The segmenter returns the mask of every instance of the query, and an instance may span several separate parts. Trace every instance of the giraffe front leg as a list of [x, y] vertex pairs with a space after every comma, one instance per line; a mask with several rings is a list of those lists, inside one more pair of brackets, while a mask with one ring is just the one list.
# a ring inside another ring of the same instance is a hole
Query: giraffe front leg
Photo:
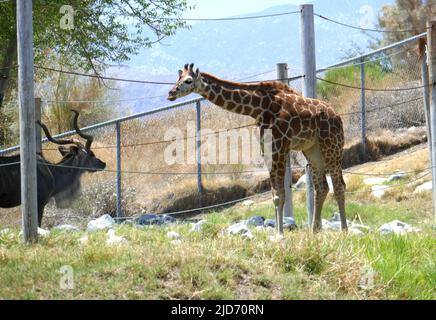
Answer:
[[278, 158], [274, 157], [275, 158], [272, 164], [270, 175], [271, 186], [275, 211], [276, 224], [276, 228], [279, 235], [283, 235], [283, 212], [285, 201], [285, 192], [284, 183], [285, 167], [284, 158], [282, 162], [275, 160]]

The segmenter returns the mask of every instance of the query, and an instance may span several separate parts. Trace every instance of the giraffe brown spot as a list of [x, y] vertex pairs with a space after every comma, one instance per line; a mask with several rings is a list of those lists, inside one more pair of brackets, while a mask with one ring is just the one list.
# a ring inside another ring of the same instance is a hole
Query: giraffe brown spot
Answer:
[[243, 109], [243, 114], [248, 115], [251, 113], [252, 109], [252, 107], [246, 106], [244, 106]]
[[243, 113], [242, 112], [242, 108], [243, 109], [241, 105], [237, 105], [235, 112], [239, 114]]
[[254, 96], [256, 95], [252, 96], [252, 100], [251, 104], [256, 107], [259, 107], [261, 104], [261, 100], [259, 96]]
[[223, 97], [227, 100], [230, 100], [232, 95], [232, 92], [228, 90], [223, 90], [222, 93]]
[[224, 100], [222, 96], [220, 95], [218, 95], [215, 101], [216, 104], [222, 106], [224, 104]]
[[238, 92], [233, 92], [233, 99], [235, 103], [241, 103], [242, 101], [241, 94]]
[[214, 91], [217, 95], [221, 93], [222, 89], [220, 86], [216, 85], [212, 85], [211, 87], [212, 91]]
[[264, 105], [265, 104], [270, 106], [270, 110], [274, 112], [275, 113], [279, 112], [282, 109], [280, 104], [273, 102], [275, 103], [270, 103], [268, 100], [270, 99], [265, 99], [263, 100], [267, 102], [265, 103], [264, 101]]
[[248, 95], [244, 97], [242, 102], [243, 102], [244, 105], [247, 105], [251, 103], [251, 97], [252, 96]]
[[300, 119], [296, 118], [293, 118], [290, 123], [291, 128], [292, 127], [294, 135], [298, 134], [301, 130], [301, 126]]
[[234, 109], [236, 106], [236, 104], [230, 101], [228, 101], [227, 104], [227, 108], [230, 109]]
[[210, 91], [209, 94], [209, 99], [213, 101], [213, 99], [214, 101], [216, 96], [214, 92]]

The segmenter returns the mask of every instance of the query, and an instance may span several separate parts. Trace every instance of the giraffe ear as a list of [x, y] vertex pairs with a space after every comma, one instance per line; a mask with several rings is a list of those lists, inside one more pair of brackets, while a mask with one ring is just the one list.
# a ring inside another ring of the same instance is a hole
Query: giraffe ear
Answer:
[[178, 70], [179, 79], [182, 75], [183, 73], [183, 71], [182, 70]]
[[199, 78], [199, 68], [197, 68], [195, 72], [195, 78]]

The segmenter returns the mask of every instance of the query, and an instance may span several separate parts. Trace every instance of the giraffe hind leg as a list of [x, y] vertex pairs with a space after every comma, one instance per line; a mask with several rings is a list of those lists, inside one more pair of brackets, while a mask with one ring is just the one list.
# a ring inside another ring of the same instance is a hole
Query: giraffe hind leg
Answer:
[[331, 174], [334, 191], [335, 198], [337, 202], [339, 209], [340, 216], [341, 222], [341, 230], [343, 231], [347, 231], [347, 225], [345, 209], [345, 183], [342, 174], [342, 169], [339, 167], [331, 171]]
[[341, 163], [342, 165], [342, 148], [336, 148], [331, 150], [329, 150], [327, 166], [327, 172], [331, 175], [334, 192], [335, 199], [338, 205], [340, 215], [341, 223], [341, 229], [346, 232], [347, 228], [346, 216], [345, 207], [345, 189], [346, 185], [343, 177]]
[[320, 151], [319, 145], [316, 145], [311, 148], [303, 152], [310, 165], [312, 169], [312, 182], [315, 190], [315, 204], [313, 217], [312, 224], [312, 230], [316, 232], [320, 231], [322, 227], [321, 220], [322, 208], [326, 198], [329, 190], [328, 185], [325, 174], [324, 165], [324, 161]]

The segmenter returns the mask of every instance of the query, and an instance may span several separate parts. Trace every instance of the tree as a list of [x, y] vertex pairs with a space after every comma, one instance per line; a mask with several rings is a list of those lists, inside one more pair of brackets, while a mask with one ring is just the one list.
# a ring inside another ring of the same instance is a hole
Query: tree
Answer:
[[382, 29], [389, 30], [410, 30], [410, 32], [389, 32], [383, 34], [382, 45], [386, 45], [392, 43], [397, 42], [408, 37], [424, 32], [426, 26], [426, 22], [436, 14], [436, 0], [396, 0], [395, 4], [382, 7], [379, 17], [379, 25]]
[[[65, 69], [73, 68], [98, 73], [102, 71], [101, 67], [109, 63], [120, 63], [127, 60], [141, 48], [150, 46], [175, 33], [177, 29], [186, 27], [186, 23], [181, 18], [182, 11], [192, 8], [187, 5], [187, 0], [68, 0], [68, 6], [64, 6], [65, 0], [34, 0], [33, 17], [34, 43], [35, 64], [48, 65], [46, 59], [55, 57], [60, 65]], [[15, 77], [16, 53], [17, 46], [16, 39], [16, 5], [15, 0], [0, 2], [0, 79], [0, 144], [4, 142], [2, 108], [5, 94], [16, 86], [15, 82], [9, 81]]]

